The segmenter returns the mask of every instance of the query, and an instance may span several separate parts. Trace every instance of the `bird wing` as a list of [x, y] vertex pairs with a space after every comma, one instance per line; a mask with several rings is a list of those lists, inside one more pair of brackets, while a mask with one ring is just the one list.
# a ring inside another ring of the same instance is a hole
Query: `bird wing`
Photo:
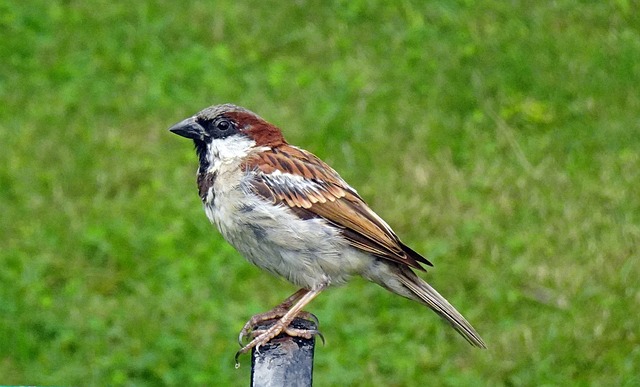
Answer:
[[375, 256], [424, 271], [422, 264], [433, 266], [428, 260], [402, 243], [393, 231], [335, 171], [314, 155], [296, 147], [285, 144], [255, 154], [243, 165], [244, 171], [252, 173], [251, 188], [254, 193], [275, 204], [286, 205], [303, 219], [322, 218], [332, 225], [340, 229], [346, 239], [352, 246]]

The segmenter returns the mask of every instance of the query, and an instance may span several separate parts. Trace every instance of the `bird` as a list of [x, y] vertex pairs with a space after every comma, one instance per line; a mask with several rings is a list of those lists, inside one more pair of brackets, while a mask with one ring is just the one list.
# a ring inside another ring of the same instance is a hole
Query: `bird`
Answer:
[[[308, 338], [319, 332], [289, 327], [294, 318], [308, 314], [302, 309], [328, 287], [342, 285], [355, 276], [360, 276], [398, 295], [418, 302], [432, 309], [473, 346], [486, 349], [486, 344], [469, 322], [442, 296], [415, 272], [426, 272], [425, 266], [433, 266], [431, 262], [402, 242], [388, 224], [368, 206], [358, 193], [333, 169], [315, 155], [286, 141], [280, 129], [246, 108], [227, 103], [208, 107], [170, 127], [172, 133], [193, 140], [199, 163], [197, 174], [197, 188], [207, 217], [217, 228], [224, 239], [252, 264], [294, 284], [300, 289], [271, 311], [254, 316], [247, 322], [240, 333], [239, 342], [248, 341], [236, 354], [236, 366], [238, 356], [263, 345], [281, 333]], [[253, 329], [258, 322], [276, 320], [268, 329]]]

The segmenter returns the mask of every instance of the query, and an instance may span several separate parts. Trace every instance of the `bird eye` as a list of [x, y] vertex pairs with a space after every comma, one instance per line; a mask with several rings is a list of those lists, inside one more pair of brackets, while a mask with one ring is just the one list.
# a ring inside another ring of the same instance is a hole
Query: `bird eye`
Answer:
[[216, 124], [216, 128], [220, 131], [224, 131], [228, 130], [231, 126], [231, 123], [227, 120], [224, 119], [219, 121]]
[[231, 119], [224, 117], [216, 117], [203, 121], [202, 125], [205, 129], [206, 137], [214, 139], [221, 139], [236, 134], [237, 124], [233, 119]]

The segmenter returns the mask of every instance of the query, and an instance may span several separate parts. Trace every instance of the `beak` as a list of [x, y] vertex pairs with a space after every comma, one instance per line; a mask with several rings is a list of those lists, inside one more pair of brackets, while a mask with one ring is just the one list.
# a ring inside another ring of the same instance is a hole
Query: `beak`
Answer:
[[204, 128], [198, 123], [195, 117], [190, 117], [176, 124], [169, 128], [169, 131], [186, 138], [197, 140], [204, 140], [205, 132]]

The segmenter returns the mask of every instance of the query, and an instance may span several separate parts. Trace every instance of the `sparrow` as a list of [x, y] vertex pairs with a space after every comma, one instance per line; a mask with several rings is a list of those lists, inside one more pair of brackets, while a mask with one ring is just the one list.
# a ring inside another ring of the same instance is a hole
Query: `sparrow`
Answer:
[[[305, 315], [303, 308], [329, 286], [339, 286], [358, 275], [396, 294], [426, 305], [447, 322], [474, 347], [486, 348], [484, 341], [462, 315], [438, 292], [413, 271], [426, 271], [424, 266], [433, 266], [428, 260], [402, 242], [388, 224], [370, 208], [354, 189], [342, 179], [336, 171], [310, 152], [289, 144], [279, 129], [251, 111], [232, 104], [222, 104], [209, 107], [171, 127], [169, 131], [193, 141], [198, 159], [197, 186], [208, 219], [217, 227], [223, 238], [251, 263], [292, 283], [300, 289], [271, 311], [252, 317], [242, 329], [239, 341], [246, 337], [252, 338], [236, 355], [236, 359], [241, 354], [265, 344], [281, 333], [309, 338], [319, 332], [298, 330], [289, 326], [295, 317]], [[278, 319], [269, 329], [251, 330], [259, 321]]]

